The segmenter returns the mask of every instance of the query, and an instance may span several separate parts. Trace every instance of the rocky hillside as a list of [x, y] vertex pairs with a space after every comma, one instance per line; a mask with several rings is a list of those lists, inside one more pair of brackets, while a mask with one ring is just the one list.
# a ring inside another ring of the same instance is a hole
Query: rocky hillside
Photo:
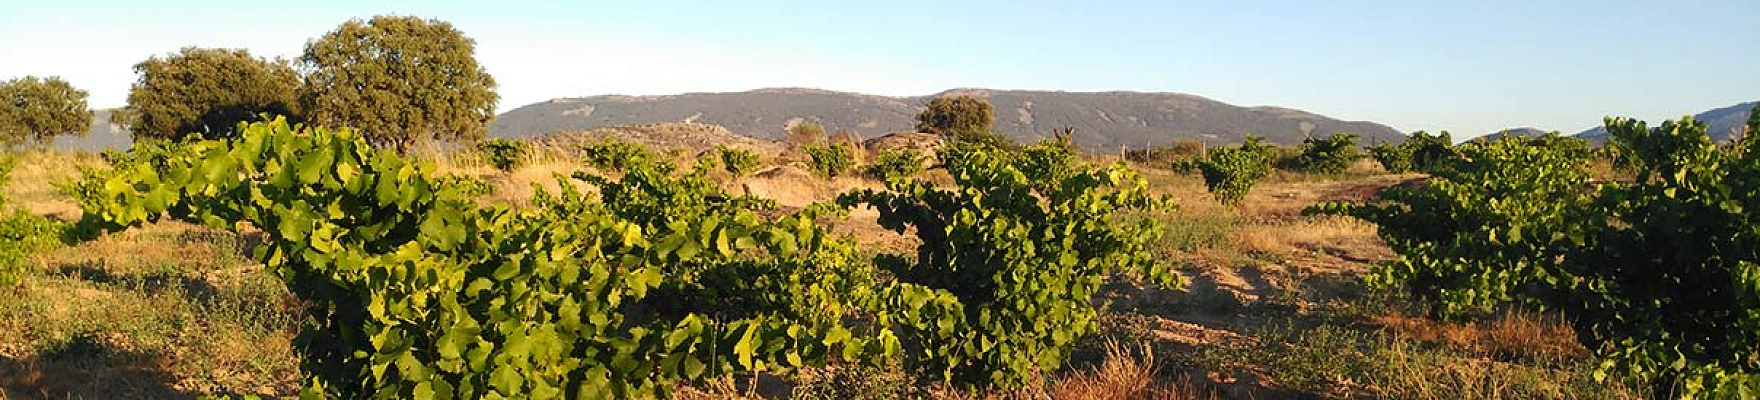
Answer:
[[1067, 126], [1076, 128], [1076, 144], [1093, 150], [1163, 144], [1174, 140], [1197, 139], [1212, 143], [1239, 143], [1246, 134], [1257, 134], [1277, 143], [1296, 144], [1309, 134], [1322, 135], [1343, 132], [1363, 134], [1365, 141], [1397, 141], [1404, 136], [1390, 127], [1370, 122], [1342, 121], [1298, 110], [1276, 107], [1241, 107], [1187, 94], [1123, 92], [1074, 92], [959, 89], [928, 96], [891, 97], [808, 89], [766, 89], [737, 93], [699, 93], [659, 96], [604, 96], [558, 99], [524, 106], [500, 115], [489, 127], [493, 135], [501, 137], [526, 137], [560, 131], [571, 131], [613, 126], [665, 122], [692, 122], [724, 126], [734, 133], [765, 139], [784, 139], [787, 126], [804, 121], [818, 122], [831, 131], [848, 130], [870, 139], [888, 133], [913, 130], [914, 117], [928, 100], [937, 96], [965, 94], [987, 97], [996, 110], [996, 130], [1017, 140], [1032, 141], [1050, 137], [1055, 129]]

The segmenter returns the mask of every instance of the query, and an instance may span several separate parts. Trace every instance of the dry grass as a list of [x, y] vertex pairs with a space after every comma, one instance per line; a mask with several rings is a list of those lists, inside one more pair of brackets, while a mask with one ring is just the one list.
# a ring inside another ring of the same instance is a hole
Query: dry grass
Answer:
[[11, 181], [5, 190], [11, 200], [33, 214], [45, 215], [64, 220], [74, 220], [79, 218], [80, 210], [75, 202], [61, 193], [56, 184], [80, 178], [80, 168], [104, 168], [108, 165], [95, 154], [84, 152], [44, 151], [28, 151], [14, 155], [17, 165], [10, 175]]
[[[490, 165], [481, 155], [474, 151], [428, 149], [415, 154], [416, 158], [435, 164], [435, 174], [442, 176], [458, 176], [481, 179], [493, 188], [493, 192], [482, 200], [524, 207], [538, 188], [555, 193], [559, 188], [560, 182], [570, 182], [566, 177], [584, 167], [579, 156], [566, 149], [528, 143], [529, 149], [512, 171], [501, 171]], [[565, 178], [559, 181], [558, 176]]]
[[37, 268], [27, 270], [21, 287], [0, 297], [0, 389], [28, 398], [182, 398], [204, 393], [292, 394], [298, 380], [298, 360], [291, 343], [303, 309], [277, 280], [241, 255], [246, 239], [185, 224], [165, 223], [108, 236], [76, 246], [50, 250], [36, 255]]
[[[1107, 356], [1101, 364], [1090, 370], [1080, 371], [1054, 381], [1048, 391], [1049, 398], [1079, 400], [1130, 399], [1216, 399], [1216, 393], [1202, 390], [1185, 381], [1170, 382], [1162, 374], [1162, 368], [1151, 351], [1134, 351], [1115, 342], [1107, 342], [1105, 346]], [[1148, 344], [1144, 344], [1141, 349], [1151, 348]]]
[[211, 230], [198, 225], [168, 221], [129, 231], [108, 235], [78, 246], [55, 249], [39, 254], [38, 261], [45, 273], [78, 277], [83, 274], [104, 274], [112, 276], [186, 270], [194, 272], [221, 271], [245, 265], [251, 261], [246, 259], [248, 250], [239, 235]]
[[1596, 383], [1589, 378], [1586, 364], [1580, 362], [1573, 368], [1550, 368], [1469, 357], [1455, 357], [1417, 348], [1406, 342], [1392, 342], [1389, 347], [1375, 355], [1381, 370], [1370, 384], [1388, 397], [1418, 399], [1501, 399], [1516, 398], [1561, 399], [1589, 398], [1602, 399], [1640, 399], [1649, 398], [1641, 389], [1627, 386], [1621, 382]]
[[688, 399], [861, 399], [1030, 400], [1047, 399], [1074, 400], [1177, 400], [1218, 398], [1216, 391], [1202, 389], [1184, 379], [1169, 376], [1146, 345], [1126, 346], [1109, 340], [1103, 346], [1105, 358], [1093, 367], [1073, 371], [1051, 378], [1043, 385], [1016, 390], [977, 393], [949, 388], [939, 383], [923, 385], [895, 363], [877, 367], [831, 366], [802, 370], [792, 385], [768, 374], [757, 378], [729, 378], [712, 381], [700, 386], [681, 388], [679, 397]]
[[1232, 232], [1231, 239], [1235, 247], [1243, 252], [1281, 256], [1299, 252], [1326, 252], [1344, 256], [1366, 257], [1372, 255], [1386, 256], [1374, 225], [1353, 218], [1328, 216], [1319, 216], [1282, 221], [1245, 225]]
[[1511, 312], [1487, 323], [1449, 323], [1426, 318], [1405, 316], [1397, 313], [1376, 317], [1374, 322], [1386, 328], [1396, 336], [1421, 342], [1438, 344], [1499, 360], [1521, 360], [1554, 361], [1581, 359], [1588, 355], [1588, 351], [1578, 342], [1571, 326], [1558, 318], [1523, 312]]

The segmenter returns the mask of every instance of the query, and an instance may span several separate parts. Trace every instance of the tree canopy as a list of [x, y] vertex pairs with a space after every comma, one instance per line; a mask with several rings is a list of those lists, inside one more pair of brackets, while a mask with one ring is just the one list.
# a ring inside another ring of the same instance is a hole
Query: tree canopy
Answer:
[[493, 78], [474, 59], [474, 42], [447, 22], [408, 16], [376, 16], [367, 21], [351, 20], [307, 44], [299, 63], [307, 76], [300, 100], [313, 124], [328, 126], [346, 126], [360, 129], [365, 137], [375, 144], [392, 146], [402, 151], [421, 139], [474, 140], [485, 136], [498, 99]]
[[136, 139], [179, 139], [194, 133], [208, 139], [233, 138], [238, 123], [263, 121], [263, 114], [287, 116], [299, 120], [296, 97], [300, 76], [287, 61], [255, 58], [247, 50], [187, 47], [177, 53], [149, 58], [134, 67], [138, 77], [128, 96], [128, 106], [112, 116], [113, 122], [127, 126]]
[[40, 78], [33, 75], [0, 82], [0, 143], [9, 146], [28, 144], [50, 144], [55, 136], [66, 135], [83, 135], [90, 129], [91, 115], [87, 105], [87, 92], [77, 89], [58, 77]]
[[987, 100], [974, 96], [951, 96], [932, 99], [925, 109], [917, 117], [917, 129], [921, 132], [940, 134], [945, 136], [965, 132], [988, 132], [993, 128], [994, 118], [992, 107]]

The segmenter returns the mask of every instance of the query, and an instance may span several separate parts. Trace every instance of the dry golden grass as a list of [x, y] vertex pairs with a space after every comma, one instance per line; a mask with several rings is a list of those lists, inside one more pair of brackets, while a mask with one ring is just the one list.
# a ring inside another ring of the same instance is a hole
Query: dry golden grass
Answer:
[[1582, 370], [1541, 368], [1530, 365], [1484, 359], [1440, 356], [1432, 351], [1422, 350], [1400, 341], [1377, 355], [1382, 371], [1371, 386], [1384, 392], [1383, 397], [1433, 400], [1534, 398], [1539, 399], [1569, 399], [1582, 398], [1635, 400], [1649, 398], [1640, 387], [1632, 387], [1620, 382], [1593, 383]]
[[955, 391], [940, 391], [935, 397], [940, 399], [1025, 400], [1051, 399], [1090, 400], [1178, 400], [1219, 398], [1217, 391], [1203, 389], [1180, 376], [1176, 378], [1164, 374], [1164, 365], [1155, 359], [1147, 344], [1135, 348], [1111, 341], [1102, 344], [1106, 354], [1099, 365], [1052, 377], [1044, 386], [976, 395]]
[[473, 151], [428, 149], [415, 154], [418, 159], [433, 163], [438, 176], [459, 176], [481, 179], [493, 188], [493, 192], [482, 200], [520, 206], [525, 206], [538, 187], [554, 193], [559, 189], [560, 182], [556, 176], [566, 177], [583, 167], [581, 160], [576, 154], [565, 149], [528, 143], [529, 149], [512, 171], [502, 171], [493, 167], [479, 154]]
[[281, 284], [241, 254], [247, 240], [232, 234], [214, 232], [189, 224], [161, 223], [38, 254], [21, 287], [0, 297], [0, 388], [26, 398], [180, 398], [202, 393], [292, 394], [298, 380], [298, 359], [291, 344], [302, 309]]
[[245, 249], [232, 238], [233, 234], [214, 231], [201, 226], [182, 222], [167, 221], [128, 231], [104, 236], [78, 246], [53, 249], [38, 255], [38, 261], [46, 273], [77, 276], [81, 274], [99, 273], [110, 275], [144, 273], [149, 269], [188, 269], [194, 271], [219, 271], [247, 264]]
[[756, 378], [724, 378], [697, 386], [680, 388], [680, 399], [847, 399], [1036, 400], [1040, 399], [1077, 400], [1178, 400], [1219, 398], [1215, 390], [1202, 389], [1184, 379], [1181, 373], [1178, 378], [1165, 373], [1164, 366], [1147, 350], [1150, 346], [1132, 347], [1109, 341], [1103, 345], [1105, 357], [1098, 365], [1054, 376], [1042, 385], [1015, 390], [978, 393], [951, 389], [941, 384], [920, 385], [896, 365], [878, 368], [860, 368], [833, 366], [803, 370], [795, 386], [769, 374]]
[[1237, 249], [1244, 252], [1283, 256], [1299, 252], [1313, 252], [1322, 251], [1346, 254], [1359, 254], [1363, 256], [1381, 253], [1384, 248], [1376, 234], [1375, 225], [1351, 218], [1330, 216], [1318, 216], [1292, 220], [1244, 225], [1232, 232], [1231, 238]]
[[1397, 336], [1421, 342], [1439, 344], [1500, 360], [1532, 360], [1553, 361], [1584, 358], [1589, 353], [1578, 341], [1571, 326], [1558, 318], [1523, 312], [1511, 312], [1487, 323], [1449, 323], [1426, 318], [1405, 316], [1397, 313], [1376, 317], [1374, 322], [1383, 326]]
[[[1075, 373], [1054, 381], [1048, 391], [1048, 398], [1078, 400], [1135, 399], [1217, 399], [1216, 393], [1199, 389], [1185, 381], [1170, 381], [1162, 375], [1162, 365], [1157, 362], [1151, 351], [1133, 351], [1115, 342], [1109, 342], [1105, 344], [1107, 356], [1100, 365], [1092, 369]], [[1149, 347], [1146, 343], [1143, 348]]]
[[80, 168], [103, 168], [108, 165], [95, 154], [84, 152], [40, 151], [24, 151], [14, 156], [17, 164], [10, 176], [11, 181], [5, 189], [11, 201], [33, 214], [45, 215], [64, 220], [79, 219], [80, 211], [76, 202], [60, 193], [56, 185], [61, 182], [71, 181], [80, 178]]

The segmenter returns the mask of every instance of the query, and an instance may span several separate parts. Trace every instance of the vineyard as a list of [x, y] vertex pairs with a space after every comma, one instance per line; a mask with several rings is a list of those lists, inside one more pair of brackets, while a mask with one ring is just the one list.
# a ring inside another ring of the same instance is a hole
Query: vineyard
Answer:
[[1499, 140], [1483, 146], [1462, 148], [1463, 155], [1429, 164], [1433, 175], [1426, 189], [1384, 191], [1376, 205], [1328, 204], [1309, 211], [1356, 216], [1381, 226], [1383, 237], [1402, 257], [1373, 271], [1367, 280], [1371, 286], [1406, 289], [1439, 318], [1465, 318], [1510, 306], [1557, 310], [1570, 319], [1580, 338], [1602, 358], [1594, 373], [1597, 378], [1622, 377], [1654, 380], [1657, 390], [1687, 397], [1746, 398], [1760, 390], [1760, 229], [1760, 147], [1747, 140], [1721, 145], [1711, 140], [1702, 121], [1668, 121], [1654, 128], [1630, 119], [1609, 118], [1605, 125], [1615, 138], [1607, 154], [1630, 178], [1608, 183], [1591, 179], [1585, 168], [1591, 153], [1585, 145], [1553, 138]]
[[[16, 295], [0, 302], [0, 398], [99, 395], [134, 397], [255, 396], [317, 398], [1286, 398], [1737, 398], [1760, 390], [1760, 148], [1747, 141], [1716, 144], [1699, 121], [1606, 121], [1614, 141], [1602, 149], [1556, 135], [1454, 144], [1445, 132], [1359, 151], [1354, 134], [1312, 139], [1293, 149], [1260, 143], [1125, 159], [1089, 158], [1060, 141], [1004, 146], [955, 134], [935, 153], [865, 150], [849, 143], [801, 145], [795, 153], [768, 156], [724, 144], [693, 156], [610, 139], [557, 150], [511, 139], [487, 141], [438, 156], [381, 148], [354, 130], [308, 127], [276, 119], [243, 123], [231, 139], [151, 142], [102, 157], [25, 153], [31, 185], [11, 185], [0, 224], [0, 285]], [[174, 382], [158, 392], [92, 392], [53, 380], [144, 361], [166, 375], [127, 378]], [[251, 350], [215, 351], [230, 339]]]

